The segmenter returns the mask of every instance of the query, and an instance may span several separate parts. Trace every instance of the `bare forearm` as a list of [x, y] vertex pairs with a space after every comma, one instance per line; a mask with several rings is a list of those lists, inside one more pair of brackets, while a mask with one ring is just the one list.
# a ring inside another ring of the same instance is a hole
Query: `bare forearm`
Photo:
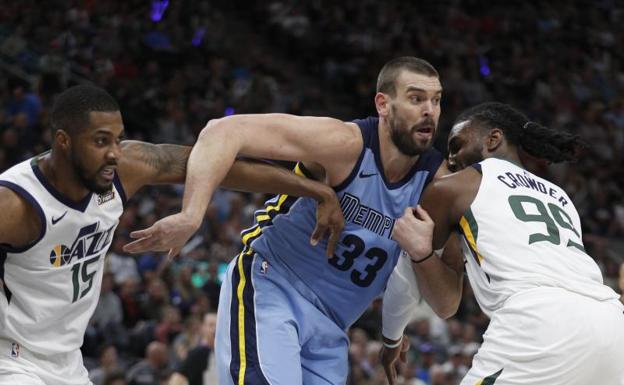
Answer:
[[440, 318], [448, 318], [455, 314], [459, 305], [461, 298], [463, 282], [463, 276], [443, 262], [441, 259], [434, 255], [434, 256], [420, 263], [412, 263], [412, 267], [416, 275], [416, 279], [420, 292], [423, 297]]
[[266, 164], [243, 160], [237, 160], [234, 164], [220, 186], [236, 190], [251, 192], [260, 192], [274, 194], [280, 193], [300, 197], [310, 197], [318, 201], [324, 200], [329, 196], [334, 194], [333, 190], [328, 186], [320, 182], [300, 176], [301, 174], [298, 170], [294, 173], [286, 169]]
[[190, 216], [198, 226], [201, 221], [214, 191], [225, 177], [234, 162], [241, 145], [239, 138], [232, 136], [228, 138], [225, 131], [218, 126], [209, 124], [201, 133], [189, 156], [182, 211]]

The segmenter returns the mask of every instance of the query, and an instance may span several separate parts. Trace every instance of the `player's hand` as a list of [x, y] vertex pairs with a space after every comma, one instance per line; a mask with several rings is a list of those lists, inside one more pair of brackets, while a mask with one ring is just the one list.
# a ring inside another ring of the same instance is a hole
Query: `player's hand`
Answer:
[[414, 208], [408, 207], [405, 211], [403, 216], [396, 221], [393, 229], [392, 238], [399, 243], [402, 249], [406, 251], [412, 258], [417, 260], [430, 255], [432, 248], [432, 243], [434, 227], [434, 222], [425, 210], [419, 205]]
[[148, 228], [130, 233], [130, 237], [137, 240], [123, 246], [123, 250], [130, 253], [140, 253], [148, 251], [168, 251], [168, 259], [177, 255], [188, 240], [197, 230], [199, 226], [187, 215], [183, 213], [179, 213], [161, 219]]
[[403, 334], [401, 344], [395, 348], [387, 348], [386, 346], [382, 346], [380, 353], [380, 359], [384, 369], [389, 385], [395, 385], [397, 381], [396, 362], [398, 358], [403, 363], [407, 363], [407, 353], [409, 349], [409, 337]]
[[340, 235], [344, 227], [344, 217], [337, 197], [333, 191], [318, 203], [316, 214], [316, 226], [311, 236], [310, 241], [311, 245], [316, 246], [318, 242], [325, 238], [329, 231], [329, 235], [326, 252], [327, 257], [332, 257], [334, 253], [336, 245], [339, 240]]

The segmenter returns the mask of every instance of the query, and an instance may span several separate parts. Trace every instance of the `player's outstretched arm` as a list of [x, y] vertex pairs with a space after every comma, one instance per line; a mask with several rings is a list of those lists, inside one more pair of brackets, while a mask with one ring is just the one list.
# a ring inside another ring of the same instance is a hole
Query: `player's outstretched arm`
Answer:
[[237, 115], [211, 121], [202, 131], [189, 159], [183, 208], [183, 213], [189, 216], [196, 226], [200, 224], [212, 194], [231, 166], [238, 154], [256, 158], [318, 162], [331, 174], [333, 169], [350, 167], [361, 150], [362, 140], [357, 126], [334, 119], [317, 117], [302, 117], [284, 114], [260, 114], [258, 115]]
[[214, 191], [223, 179], [239, 154], [257, 158], [310, 161], [320, 163], [330, 176], [330, 183], [346, 176], [355, 162], [361, 150], [362, 140], [359, 130], [356, 125], [329, 118], [304, 117], [282, 114], [264, 114], [260, 115], [237, 115], [212, 121], [203, 129], [189, 157], [182, 212], [158, 221], [150, 228], [142, 232], [135, 232], [134, 236], [141, 238], [149, 237], [155, 250], [169, 250], [173, 256], [198, 228]]
[[[246, 192], [282, 193], [295, 196], [311, 197], [318, 202], [316, 229], [312, 235], [311, 242], [317, 244], [328, 232], [329, 238], [327, 251], [328, 255], [332, 255], [340, 233], [344, 225], [344, 219], [336, 196], [333, 190], [325, 184], [297, 176], [288, 170], [266, 164], [241, 160], [237, 160], [227, 174], [220, 186]], [[129, 140], [122, 142], [121, 146], [123, 153], [118, 170], [126, 194], [129, 198], [144, 185], [182, 183], [186, 175], [186, 166], [192, 147], [172, 144], [154, 144], [145, 142]], [[138, 242], [134, 244], [137, 252], [143, 251], [151, 244]]]
[[[332, 256], [344, 226], [344, 219], [337, 196], [332, 188], [325, 184], [302, 176], [283, 168], [262, 163], [244, 160], [237, 160], [221, 183], [221, 187], [250, 192], [260, 192], [276, 194], [281, 193], [288, 195], [313, 198], [318, 202], [316, 220], [316, 226], [311, 236], [310, 242], [315, 245], [322, 239], [328, 236], [327, 255]], [[153, 232], [160, 229], [156, 224], [149, 229], [133, 232], [131, 236], [139, 239], [123, 247], [126, 251], [136, 253], [150, 250], [163, 251], [170, 250], [168, 246], [160, 246], [158, 242], [165, 237], [164, 242], [176, 242], [177, 233], [173, 230], [162, 229], [163, 233], [161, 238], [152, 237]], [[186, 240], [178, 241], [178, 247], [183, 246]], [[171, 255], [177, 254], [177, 247]]]

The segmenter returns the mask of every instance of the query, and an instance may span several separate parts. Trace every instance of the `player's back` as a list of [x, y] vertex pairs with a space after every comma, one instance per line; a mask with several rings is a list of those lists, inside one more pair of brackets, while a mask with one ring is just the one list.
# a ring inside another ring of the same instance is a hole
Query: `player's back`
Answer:
[[4, 282], [4, 293], [0, 293], [0, 338], [21, 344], [31, 351], [43, 354], [54, 354], [76, 350], [82, 345], [83, 337], [88, 322], [98, 302], [102, 277], [105, 254], [112, 240], [113, 234], [123, 209], [124, 193], [116, 175], [113, 189], [109, 193], [101, 194], [89, 193], [81, 202], [71, 202], [49, 184], [37, 165], [37, 156], [13, 167], [0, 175], [0, 185], [9, 188], [31, 203], [39, 216], [42, 228], [37, 240], [28, 246], [18, 249], [5, 246], [0, 249], [0, 275]]
[[502, 306], [505, 301], [515, 293], [538, 287], [555, 287], [564, 289], [599, 300], [616, 300], [618, 294], [603, 284], [600, 269], [590, 256], [586, 254], [583, 244], [579, 216], [570, 198], [560, 187], [531, 173], [508, 161], [490, 158], [474, 166], [482, 172], [482, 180], [476, 197], [461, 219], [460, 227], [464, 237], [464, 251], [467, 262], [466, 267], [477, 300], [488, 315]]
[[[309, 240], [315, 225], [316, 202], [311, 199], [280, 196], [269, 202], [265, 209], [256, 214], [256, 226], [243, 233], [243, 240], [262, 255], [270, 264], [269, 268], [279, 270], [305, 296], [341, 327], [346, 328], [357, 319], [373, 299], [382, 292], [399, 256], [400, 248], [390, 237], [395, 219], [401, 216], [406, 207], [413, 206], [419, 201], [421, 192], [431, 180], [442, 161], [442, 155], [434, 149], [427, 150], [403, 179], [396, 183], [390, 183], [385, 179], [380, 159], [378, 135], [378, 118], [369, 118], [356, 121], [362, 131], [364, 147], [357, 163], [347, 179], [335, 188], [345, 217], [345, 227], [333, 257], [329, 259], [325, 256], [326, 242], [321, 242], [315, 247], [310, 245]], [[306, 174], [302, 165], [298, 165], [298, 172]]]

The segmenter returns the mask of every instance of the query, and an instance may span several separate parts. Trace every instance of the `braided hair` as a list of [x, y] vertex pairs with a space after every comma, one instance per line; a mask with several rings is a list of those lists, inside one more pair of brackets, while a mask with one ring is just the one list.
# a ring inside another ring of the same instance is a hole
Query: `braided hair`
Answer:
[[530, 120], [521, 112], [507, 104], [495, 102], [486, 102], [473, 107], [461, 113], [455, 122], [469, 121], [476, 124], [485, 129], [498, 128], [502, 130], [508, 142], [522, 149], [532, 156], [548, 160], [554, 163], [577, 160], [580, 151], [586, 147], [585, 143], [577, 135], [543, 126]]

